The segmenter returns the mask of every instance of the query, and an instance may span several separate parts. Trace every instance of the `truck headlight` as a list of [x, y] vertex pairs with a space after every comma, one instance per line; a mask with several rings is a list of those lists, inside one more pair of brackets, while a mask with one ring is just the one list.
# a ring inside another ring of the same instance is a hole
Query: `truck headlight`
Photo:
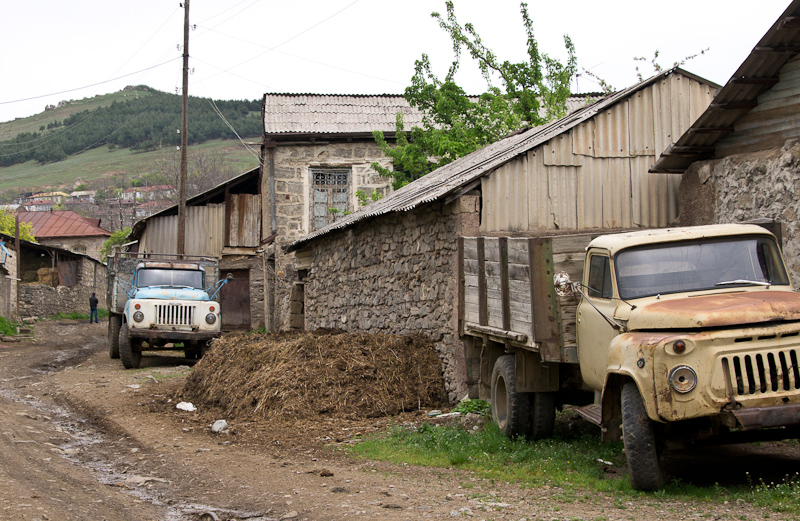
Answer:
[[669, 375], [669, 382], [672, 389], [679, 393], [685, 394], [692, 391], [697, 386], [697, 376], [694, 370], [687, 366], [684, 365], [673, 368]]
[[208, 313], [205, 318], [206, 322], [210, 325], [215, 323], [217, 319], [216, 315], [212, 313]]
[[138, 322], [142, 322], [144, 319], [144, 314], [140, 311], [136, 311], [133, 315], [133, 317], [134, 321]]

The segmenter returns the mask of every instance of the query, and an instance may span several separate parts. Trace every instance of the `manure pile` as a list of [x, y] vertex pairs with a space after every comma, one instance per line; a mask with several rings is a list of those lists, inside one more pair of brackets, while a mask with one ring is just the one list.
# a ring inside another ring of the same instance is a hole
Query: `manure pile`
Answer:
[[232, 335], [216, 342], [194, 369], [184, 385], [182, 397], [198, 405], [215, 406], [236, 417], [251, 417], [267, 419], [296, 419], [327, 415], [338, 418], [351, 419], [392, 415], [402, 412], [441, 405], [445, 394], [439, 357], [432, 343], [422, 336], [401, 336], [319, 331], [311, 333], [252, 335]]

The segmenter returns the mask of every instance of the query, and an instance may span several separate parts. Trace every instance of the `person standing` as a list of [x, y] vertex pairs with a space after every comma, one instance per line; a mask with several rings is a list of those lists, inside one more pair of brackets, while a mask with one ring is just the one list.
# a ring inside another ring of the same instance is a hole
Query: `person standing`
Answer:
[[95, 323], [99, 323], [98, 318], [98, 312], [97, 307], [99, 302], [94, 291], [89, 299], [90, 309], [90, 325], [93, 319]]

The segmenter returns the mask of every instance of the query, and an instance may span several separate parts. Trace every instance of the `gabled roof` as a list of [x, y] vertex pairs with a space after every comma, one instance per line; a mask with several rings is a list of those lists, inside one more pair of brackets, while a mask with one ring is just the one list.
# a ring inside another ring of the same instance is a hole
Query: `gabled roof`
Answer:
[[[367, 137], [371, 137], [373, 131], [379, 130], [392, 136], [395, 131], [396, 114], [401, 111], [404, 115], [404, 124], [406, 129], [422, 125], [422, 112], [410, 105], [402, 95], [336, 95], [314, 94], [273, 94], [269, 93], [264, 95], [264, 132], [268, 138], [284, 140], [295, 137], [312, 135], [327, 136], [355, 135]], [[584, 105], [587, 96], [598, 97], [597, 93], [593, 94], [572, 95], [567, 102], [567, 107], [570, 112]]]
[[73, 211], [22, 211], [18, 213], [20, 222], [26, 222], [32, 225], [37, 239], [44, 239], [66, 237], [108, 236], [112, 234], [93, 223], [98, 221], [85, 218]]
[[682, 173], [695, 161], [714, 158], [715, 154], [714, 146], [716, 142], [733, 131], [735, 122], [756, 106], [758, 96], [769, 89], [778, 82], [778, 71], [790, 60], [800, 53], [800, 0], [794, 0], [766, 33], [726, 84], [716, 95], [708, 108], [673, 145], [663, 152], [655, 164], [649, 171], [653, 173]]
[[619, 91], [589, 105], [583, 107], [552, 123], [518, 132], [443, 166], [362, 209], [297, 240], [287, 245], [287, 251], [297, 250], [309, 241], [333, 231], [350, 227], [363, 220], [395, 212], [404, 212], [424, 204], [443, 198], [454, 199], [478, 186], [481, 177], [526, 152], [573, 128], [632, 95], [672, 74], [677, 73], [714, 87], [719, 86], [679, 68], [673, 68], [626, 89]]

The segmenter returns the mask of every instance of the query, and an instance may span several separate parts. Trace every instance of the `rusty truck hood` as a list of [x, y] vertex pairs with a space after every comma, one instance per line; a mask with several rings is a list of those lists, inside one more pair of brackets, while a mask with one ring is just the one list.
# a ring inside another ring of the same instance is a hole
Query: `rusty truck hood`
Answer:
[[773, 290], [767, 290], [713, 294], [695, 297], [667, 298], [641, 306], [631, 311], [628, 323], [628, 330], [684, 329], [722, 327], [778, 321], [787, 321], [800, 320], [800, 294], [790, 291]]

